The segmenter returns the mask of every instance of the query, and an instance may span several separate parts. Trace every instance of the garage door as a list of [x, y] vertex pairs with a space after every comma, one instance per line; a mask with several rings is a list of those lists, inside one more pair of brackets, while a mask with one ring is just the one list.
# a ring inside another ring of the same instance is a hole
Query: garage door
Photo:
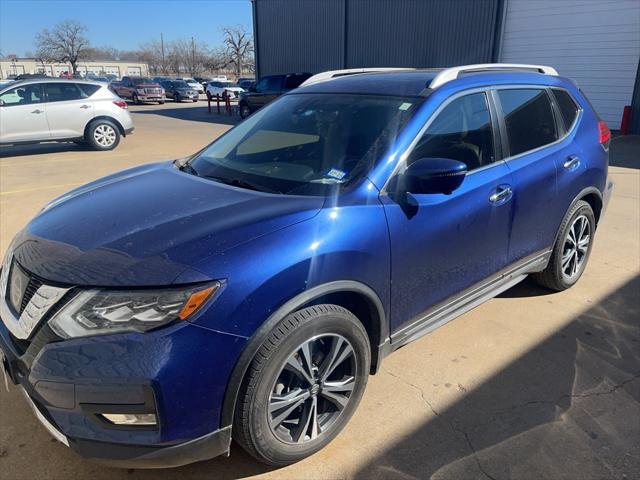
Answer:
[[561, 75], [574, 79], [586, 94], [602, 118], [614, 129], [619, 129], [624, 105], [630, 105], [640, 56], [640, 0], [595, 1], [591, 0], [506, 0], [506, 12], [500, 57], [502, 62], [542, 64], [555, 67]]
[[119, 67], [117, 66], [105, 66], [104, 69], [105, 74], [120, 76]]
[[127, 75], [132, 76], [140, 76], [141, 74], [141, 68], [139, 67], [127, 67]]

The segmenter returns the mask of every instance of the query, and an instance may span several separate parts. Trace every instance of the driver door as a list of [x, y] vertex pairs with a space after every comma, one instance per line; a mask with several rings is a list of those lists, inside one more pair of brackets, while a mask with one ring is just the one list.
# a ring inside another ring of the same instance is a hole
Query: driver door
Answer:
[[51, 138], [46, 116], [46, 105], [44, 101], [41, 84], [32, 84], [13, 88], [0, 95], [0, 143], [7, 143], [29, 141], [42, 141]]
[[438, 320], [433, 314], [438, 308], [455, 301], [462, 293], [474, 288], [506, 266], [512, 210], [511, 194], [507, 193], [496, 199], [495, 194], [511, 188], [511, 174], [505, 163], [497, 158], [492, 117], [486, 92], [468, 94], [453, 99], [435, 116], [407, 158], [407, 164], [421, 158], [447, 158], [465, 162], [468, 172], [461, 186], [450, 194], [394, 194], [392, 190], [395, 182], [391, 180], [388, 194], [381, 196], [388, 222], [391, 240], [392, 271], [391, 300], [391, 321], [392, 343], [409, 339], [421, 329]]

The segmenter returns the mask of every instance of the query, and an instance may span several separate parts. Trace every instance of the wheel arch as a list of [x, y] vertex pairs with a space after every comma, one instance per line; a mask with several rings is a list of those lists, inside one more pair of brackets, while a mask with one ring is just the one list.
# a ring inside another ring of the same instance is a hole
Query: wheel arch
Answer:
[[235, 364], [227, 384], [224, 397], [220, 422], [221, 426], [232, 425], [237, 398], [243, 380], [251, 362], [258, 350], [273, 328], [284, 318], [289, 314], [302, 308], [323, 303], [331, 303], [339, 305], [352, 311], [364, 325], [369, 338], [372, 357], [370, 374], [375, 374], [388, 349], [389, 330], [383, 304], [378, 295], [367, 285], [354, 281], [334, 281], [308, 289], [286, 302], [271, 315], [256, 331], [250, 338]]
[[576, 195], [569, 205], [561, 219], [559, 224], [556, 229], [556, 232], [553, 243], [551, 246], [552, 250], [554, 248], [560, 234], [560, 227], [565, 217], [578, 201], [582, 200], [588, 202], [592, 209], [593, 209], [597, 227], [602, 210], [603, 202], [602, 194], [594, 185], [583, 189]]
[[109, 121], [115, 125], [118, 129], [119, 133], [124, 137], [126, 136], [125, 129], [119, 121], [114, 118], [107, 115], [100, 115], [95, 117], [94, 117], [89, 121], [85, 127], [83, 137], [87, 138], [88, 131], [90, 127], [95, 121], [100, 120], [105, 120]]

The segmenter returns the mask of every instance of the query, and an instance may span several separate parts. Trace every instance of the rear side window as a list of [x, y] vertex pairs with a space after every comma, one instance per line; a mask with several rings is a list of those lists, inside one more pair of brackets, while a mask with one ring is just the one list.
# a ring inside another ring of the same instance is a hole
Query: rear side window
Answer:
[[485, 93], [476, 93], [467, 95], [453, 100], [438, 114], [412, 152], [408, 160], [409, 164], [421, 158], [446, 158], [460, 161], [466, 164], [468, 172], [494, 162], [493, 133], [490, 114]]
[[86, 96], [86, 97], [90, 97], [100, 89], [100, 86], [96, 85], [88, 84], [76, 84]]
[[50, 102], [69, 101], [82, 99], [88, 96], [74, 83], [59, 82], [57, 83], [48, 83], [44, 85], [44, 87], [47, 97], [47, 101]]
[[529, 151], [553, 142], [558, 139], [552, 107], [546, 91], [541, 89], [510, 89], [497, 91], [506, 126], [510, 155], [512, 156]]
[[564, 90], [552, 89], [553, 93], [556, 99], [558, 107], [564, 122], [565, 129], [568, 131], [571, 127], [577, 117], [579, 111], [579, 107], [568, 92]]

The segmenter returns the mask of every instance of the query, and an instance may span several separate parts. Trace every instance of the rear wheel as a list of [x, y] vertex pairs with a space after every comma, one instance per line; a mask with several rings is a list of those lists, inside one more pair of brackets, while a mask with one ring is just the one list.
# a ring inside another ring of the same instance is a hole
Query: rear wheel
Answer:
[[318, 451], [330, 442], [346, 425], [361, 399], [368, 377], [370, 361], [370, 351], [368, 337], [362, 325], [352, 313], [342, 307], [327, 304], [309, 307], [289, 315], [275, 327], [260, 348], [248, 370], [240, 392], [234, 417], [234, 437], [243, 448], [260, 461], [277, 466], [293, 463]]
[[120, 138], [120, 133], [118, 127], [112, 122], [108, 120], [96, 120], [90, 124], [87, 130], [86, 139], [87, 143], [95, 150], [105, 151], [114, 149], [119, 144]]
[[561, 291], [571, 287], [578, 281], [585, 269], [591, 252], [596, 225], [595, 218], [592, 208], [587, 202], [580, 200], [571, 208], [564, 218], [547, 268], [543, 271], [534, 275], [534, 279], [541, 285], [556, 291]]

